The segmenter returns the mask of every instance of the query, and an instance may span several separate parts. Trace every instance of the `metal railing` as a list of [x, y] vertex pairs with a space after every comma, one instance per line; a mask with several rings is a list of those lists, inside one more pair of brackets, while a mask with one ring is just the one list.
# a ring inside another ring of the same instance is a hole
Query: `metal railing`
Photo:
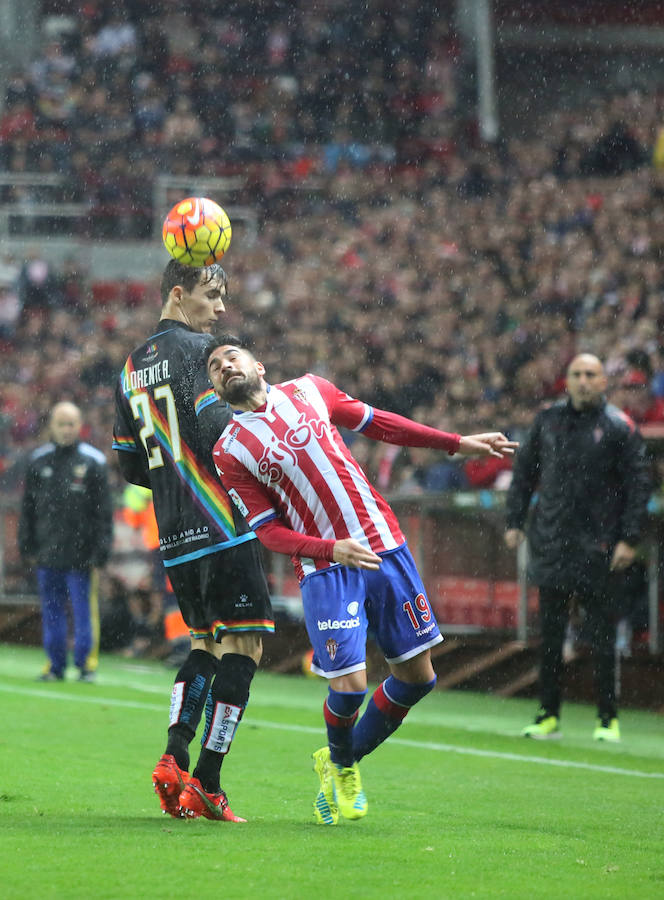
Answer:
[[66, 190], [69, 180], [64, 176], [56, 174], [16, 173], [0, 172], [0, 187], [21, 188], [34, 191], [32, 196], [0, 203], [0, 237], [5, 238], [11, 235], [30, 235], [39, 230], [38, 223], [50, 223], [56, 227], [63, 227], [74, 236], [89, 217], [91, 206], [86, 202], [64, 202], [58, 199], [58, 194]]
[[[399, 519], [439, 620], [447, 633], [475, 633], [498, 628], [512, 633], [523, 644], [535, 634], [533, 590], [527, 579], [527, 543], [522, 544], [517, 554], [504, 547], [504, 493], [480, 491], [391, 497], [390, 501]], [[19, 504], [17, 496], [0, 501], [0, 604], [15, 605], [38, 602], [29, 581], [23, 575], [16, 545], [16, 528]], [[648, 650], [654, 655], [661, 651], [660, 597], [662, 576], [660, 546], [664, 531], [664, 509], [651, 508], [647, 532], [640, 549], [647, 570]], [[289, 561], [283, 554], [265, 554], [274, 597], [278, 599], [278, 605], [293, 614], [299, 607], [299, 589]], [[496, 616], [504, 603], [507, 618]], [[445, 615], [451, 607], [457, 617]]]
[[255, 242], [258, 232], [258, 219], [256, 211], [238, 201], [246, 184], [244, 176], [200, 177], [165, 174], [155, 177], [152, 195], [153, 219], [153, 238], [160, 238], [164, 217], [178, 200], [190, 196], [209, 197], [225, 209], [234, 227], [241, 223], [246, 230], [245, 241], [250, 245]]
[[[16, 173], [0, 172], [0, 188], [22, 188], [29, 196], [0, 203], [0, 238], [26, 236], [41, 233], [48, 227], [57, 229], [59, 237], [76, 237], [89, 227], [95, 213], [94, 202], [69, 202], [60, 200], [58, 195], [66, 195], [70, 180], [65, 176], [53, 173]], [[244, 176], [206, 177], [174, 176], [166, 174], [154, 179], [150, 214], [152, 225], [151, 240], [160, 241], [163, 218], [176, 201], [186, 196], [209, 196], [225, 208], [234, 227], [240, 226], [245, 229], [244, 241], [250, 245], [255, 242], [258, 232], [258, 216], [254, 209], [241, 202], [242, 192], [246, 185]], [[119, 232], [115, 237], [123, 238]]]

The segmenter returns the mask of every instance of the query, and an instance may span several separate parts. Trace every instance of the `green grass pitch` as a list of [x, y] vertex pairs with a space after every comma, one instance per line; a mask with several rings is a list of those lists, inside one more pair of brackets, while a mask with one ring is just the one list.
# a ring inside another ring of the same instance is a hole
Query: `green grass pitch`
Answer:
[[366, 819], [325, 828], [314, 823], [311, 805], [317, 789], [310, 754], [324, 743], [321, 707], [326, 688], [322, 680], [258, 672], [250, 704], [221, 775], [234, 811], [250, 820], [246, 825], [175, 820], [162, 816], [150, 781], [151, 770], [163, 750], [173, 672], [159, 664], [103, 657], [97, 684], [34, 682], [44, 660], [40, 650], [0, 645], [0, 895], [7, 900], [102, 898], [244, 898], [276, 900], [370, 898], [655, 898], [664, 896], [664, 717], [627, 709], [621, 714], [622, 745], [593, 745], [594, 712], [589, 706], [565, 705], [562, 742], [525, 741], [518, 733], [534, 714], [533, 702], [459, 692], [435, 692], [414, 709], [399, 732], [360, 765], [370, 808]]

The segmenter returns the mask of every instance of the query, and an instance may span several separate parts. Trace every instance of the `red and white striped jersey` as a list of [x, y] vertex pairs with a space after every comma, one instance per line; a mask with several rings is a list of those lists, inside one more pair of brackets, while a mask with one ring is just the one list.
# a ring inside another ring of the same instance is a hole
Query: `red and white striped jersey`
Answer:
[[[224, 485], [253, 530], [276, 518], [296, 532], [333, 541], [351, 537], [377, 553], [396, 548], [405, 542], [396, 517], [386, 501], [372, 486], [346, 446], [335, 425], [359, 432], [371, 423], [375, 411], [368, 404], [352, 398], [321, 377], [309, 374], [291, 381], [269, 387], [266, 404], [253, 412], [236, 412], [214, 448], [214, 461]], [[299, 578], [335, 564], [325, 560], [292, 557]]]

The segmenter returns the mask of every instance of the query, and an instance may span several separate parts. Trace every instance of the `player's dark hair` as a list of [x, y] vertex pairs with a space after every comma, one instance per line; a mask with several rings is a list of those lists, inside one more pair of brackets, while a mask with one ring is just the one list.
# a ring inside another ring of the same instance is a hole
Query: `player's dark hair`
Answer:
[[230, 333], [223, 333], [215, 336], [207, 348], [206, 353], [206, 364], [213, 351], [222, 346], [232, 346], [248, 352], [253, 355], [253, 353], [249, 342], [242, 340], [237, 336]]
[[181, 285], [189, 293], [200, 283], [205, 284], [216, 279], [220, 279], [224, 286], [228, 286], [228, 278], [223, 268], [218, 262], [209, 266], [197, 267], [182, 264], [172, 258], [167, 265], [162, 276], [160, 291], [161, 295], [162, 305], [165, 305], [174, 286]]

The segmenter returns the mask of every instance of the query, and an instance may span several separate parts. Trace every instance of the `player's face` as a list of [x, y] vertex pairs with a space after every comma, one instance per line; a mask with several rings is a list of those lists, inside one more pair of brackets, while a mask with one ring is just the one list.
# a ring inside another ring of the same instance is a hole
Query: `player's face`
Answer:
[[567, 374], [567, 390], [574, 408], [579, 410], [598, 405], [607, 387], [607, 379], [602, 364], [595, 356], [584, 354], [575, 358], [569, 366]]
[[211, 354], [208, 361], [208, 373], [213, 385], [219, 396], [231, 405], [240, 408], [252, 408], [262, 402], [262, 394], [264, 367], [249, 353], [236, 347], [227, 345], [216, 348]]
[[180, 303], [184, 319], [193, 330], [200, 333], [209, 333], [214, 329], [225, 310], [224, 301], [227, 295], [227, 289], [221, 278], [206, 279], [205, 269], [202, 275], [203, 283], [199, 282], [189, 294], [181, 288]]
[[50, 430], [53, 441], [60, 446], [70, 446], [76, 442], [80, 434], [82, 424], [80, 415], [76, 409], [66, 406], [56, 408], [53, 412], [50, 422]]

